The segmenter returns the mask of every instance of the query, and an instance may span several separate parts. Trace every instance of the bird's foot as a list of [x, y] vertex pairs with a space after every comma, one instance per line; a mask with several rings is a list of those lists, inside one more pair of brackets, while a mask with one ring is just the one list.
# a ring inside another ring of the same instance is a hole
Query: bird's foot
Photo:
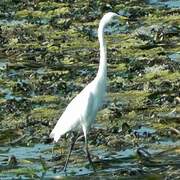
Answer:
[[91, 164], [92, 168], [94, 172], [95, 174], [96, 172], [96, 170], [93, 164]]

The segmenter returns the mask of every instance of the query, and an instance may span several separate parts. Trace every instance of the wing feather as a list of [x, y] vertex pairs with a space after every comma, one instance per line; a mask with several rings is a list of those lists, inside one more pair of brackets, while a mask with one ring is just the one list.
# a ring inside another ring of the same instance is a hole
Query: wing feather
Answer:
[[62, 135], [69, 131], [74, 129], [78, 129], [81, 126], [83, 122], [85, 126], [89, 126], [90, 125], [91, 117], [94, 113], [92, 112], [93, 108], [94, 97], [92, 92], [90, 86], [86, 86], [86, 88], [72, 100], [67, 107], [60, 118], [52, 131], [50, 135], [51, 138], [54, 138], [54, 141], [57, 142]]

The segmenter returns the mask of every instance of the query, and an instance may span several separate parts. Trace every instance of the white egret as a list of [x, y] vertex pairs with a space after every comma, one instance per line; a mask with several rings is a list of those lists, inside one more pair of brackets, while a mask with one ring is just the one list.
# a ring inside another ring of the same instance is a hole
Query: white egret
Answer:
[[[105, 95], [106, 90], [107, 68], [107, 55], [106, 44], [104, 38], [104, 30], [106, 26], [109, 22], [111, 22], [114, 17], [120, 17], [116, 13], [110, 12], [104, 15], [99, 24], [98, 33], [98, 37], [100, 45], [100, 59], [99, 68], [96, 76], [95, 79], [86, 86], [69, 104], [61, 116], [51, 133], [50, 136], [56, 143], [60, 138], [61, 136], [70, 131], [74, 131], [76, 132], [83, 131], [85, 139], [85, 147], [87, 155], [87, 157], [94, 170], [96, 169], [94, 169], [88, 148], [88, 143], [87, 134], [90, 128], [96, 117], [97, 112], [101, 106]], [[65, 172], [66, 170], [67, 166], [71, 152], [76, 141], [78, 137], [77, 137], [73, 139], [69, 152], [64, 169]]]

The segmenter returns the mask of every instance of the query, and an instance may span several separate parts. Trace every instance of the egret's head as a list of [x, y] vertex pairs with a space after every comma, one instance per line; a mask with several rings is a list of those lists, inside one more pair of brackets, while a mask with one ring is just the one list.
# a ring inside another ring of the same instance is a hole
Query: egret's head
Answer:
[[101, 20], [101, 24], [104, 26], [111, 22], [112, 20], [119, 17], [119, 15], [115, 13], [111, 12], [109, 12], [105, 14]]

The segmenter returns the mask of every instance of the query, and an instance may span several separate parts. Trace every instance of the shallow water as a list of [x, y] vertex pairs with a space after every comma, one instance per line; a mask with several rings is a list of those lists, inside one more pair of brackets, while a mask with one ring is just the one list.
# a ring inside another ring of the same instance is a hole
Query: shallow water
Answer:
[[178, 63], [180, 63], [180, 52], [175, 53], [171, 54], [170, 53], [169, 58], [173, 61], [174, 61]]
[[4, 20], [0, 20], [0, 25], [13, 26], [23, 25], [26, 24], [27, 21], [25, 20], [10, 20], [2, 19]]
[[[64, 157], [60, 159], [58, 164], [52, 159], [55, 154], [58, 155], [58, 153], [52, 154], [53, 144], [38, 144], [27, 146], [6, 146], [1, 147], [0, 156], [0, 169], [1, 173], [0, 177], [4, 178], [15, 175], [20, 178], [31, 177], [36, 177], [53, 178], [56, 176], [70, 176], [74, 175], [79, 176], [109, 176], [109, 174], [114, 174], [114, 176], [124, 176], [123, 173], [127, 173], [131, 176], [136, 176], [145, 177], [147, 174], [155, 172], [157, 173], [162, 171], [162, 167], [167, 166], [170, 161], [177, 159], [173, 166], [178, 168], [180, 159], [179, 158], [178, 148], [180, 145], [180, 141], [174, 141], [170, 138], [162, 138], [155, 142], [150, 143], [147, 141], [148, 137], [142, 136], [142, 132], [150, 132], [155, 134], [155, 130], [149, 128], [143, 127], [135, 131], [139, 133], [141, 138], [138, 143], [138, 146], [129, 148], [127, 147], [122, 150], [117, 148], [106, 148], [91, 146], [91, 153], [95, 159], [93, 160], [96, 168], [97, 172], [92, 171], [91, 167], [89, 166], [84, 154], [80, 149], [82, 148], [83, 144], [81, 143], [72, 154], [72, 158], [70, 162], [66, 174], [62, 170], [64, 162]], [[17, 164], [12, 167], [8, 165], [8, 157], [16, 156]], [[48, 169], [44, 170], [43, 162]], [[138, 154], [138, 150], [140, 153], [140, 148], [144, 148], [141, 150], [142, 154]], [[71, 161], [76, 157], [75, 162]], [[163, 155], [156, 155], [160, 153]], [[143, 161], [145, 157], [146, 161]], [[169, 148], [173, 150], [168, 150]], [[59, 155], [61, 154], [59, 151]], [[144, 154], [149, 153], [146, 155]]]
[[164, 6], [168, 8], [180, 8], [180, 4], [179, 0], [148, 0], [148, 3], [152, 4], [150, 5], [158, 6], [162, 6], [163, 7]]
[[5, 59], [0, 59], [0, 70], [4, 70], [6, 68], [7, 62]]

